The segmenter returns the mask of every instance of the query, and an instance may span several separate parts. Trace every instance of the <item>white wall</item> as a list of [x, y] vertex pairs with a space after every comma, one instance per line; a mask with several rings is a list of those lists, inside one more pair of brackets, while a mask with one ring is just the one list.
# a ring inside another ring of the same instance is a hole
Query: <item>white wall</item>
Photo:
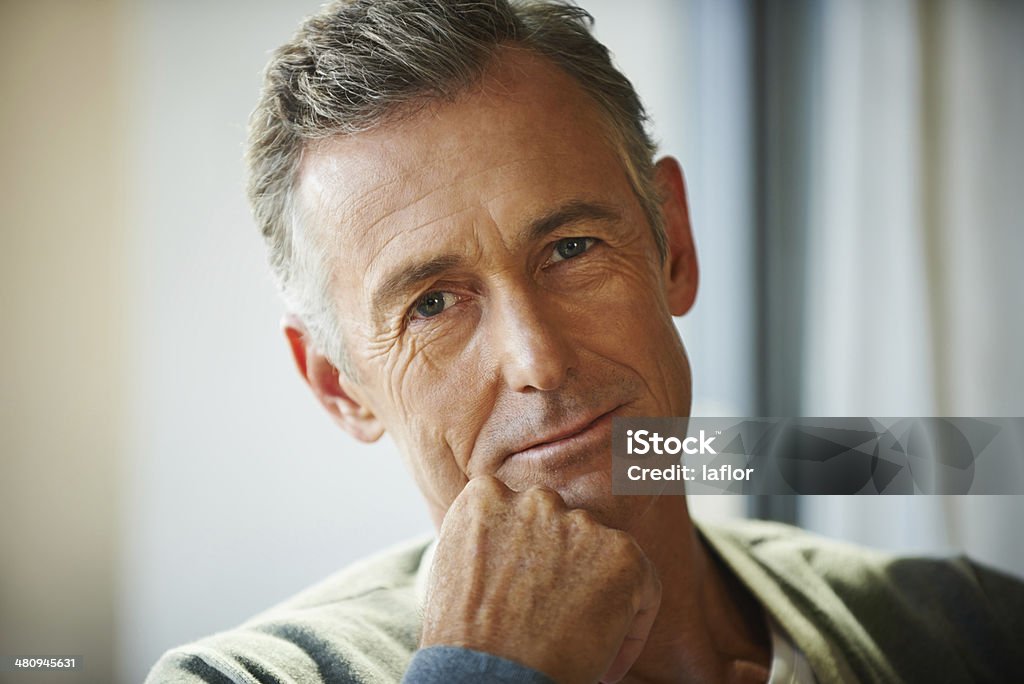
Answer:
[[118, 359], [124, 353], [122, 308], [121, 251], [125, 232], [119, 192], [123, 178], [118, 156], [118, 121], [110, 112], [119, 102], [117, 63], [118, 12], [114, 2], [0, 2], [0, 323], [3, 333], [0, 343], [0, 655], [65, 655], [85, 658], [81, 671], [0, 675], [2, 682], [65, 683], [108, 681], [112, 671], [117, 503], [115, 482], [120, 465], [124, 386]]

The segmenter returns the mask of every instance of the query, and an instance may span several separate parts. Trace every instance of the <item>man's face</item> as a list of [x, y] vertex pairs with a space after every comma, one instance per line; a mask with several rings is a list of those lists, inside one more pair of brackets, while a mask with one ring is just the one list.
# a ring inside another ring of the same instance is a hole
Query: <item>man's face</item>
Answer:
[[354, 373], [340, 379], [342, 391], [393, 435], [438, 520], [471, 476], [492, 474], [517, 491], [538, 483], [558, 491], [570, 506], [590, 509], [612, 524], [624, 513], [611, 497], [611, 417], [689, 415], [690, 374], [685, 352], [671, 319], [674, 288], [695, 287], [696, 274], [672, 274], [657, 252], [651, 229], [615, 149], [608, 141], [595, 104], [561, 71], [531, 54], [510, 51], [499, 59], [480, 85], [453, 102], [436, 104], [374, 132], [329, 140], [308, 150], [301, 173], [298, 202], [312, 241], [326, 248], [332, 277], [329, 295], [336, 307]]

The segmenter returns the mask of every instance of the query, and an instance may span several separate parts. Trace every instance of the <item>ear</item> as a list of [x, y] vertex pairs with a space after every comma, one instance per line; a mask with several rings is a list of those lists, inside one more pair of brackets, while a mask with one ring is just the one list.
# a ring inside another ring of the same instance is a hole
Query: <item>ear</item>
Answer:
[[684, 315], [692, 308], [698, 288], [699, 274], [695, 248], [691, 229], [685, 183], [682, 170], [677, 160], [671, 157], [664, 157], [655, 164], [655, 178], [662, 200], [662, 215], [667, 241], [667, 256], [663, 268], [663, 275], [669, 307], [672, 314], [676, 316]]
[[281, 324], [299, 372], [319, 401], [338, 424], [347, 432], [358, 440], [369, 443], [378, 440], [384, 432], [384, 427], [370, 409], [353, 395], [351, 386], [346, 388], [347, 381], [341, 381], [338, 369], [319, 350], [312, 340], [301, 320], [290, 312], [283, 317]]

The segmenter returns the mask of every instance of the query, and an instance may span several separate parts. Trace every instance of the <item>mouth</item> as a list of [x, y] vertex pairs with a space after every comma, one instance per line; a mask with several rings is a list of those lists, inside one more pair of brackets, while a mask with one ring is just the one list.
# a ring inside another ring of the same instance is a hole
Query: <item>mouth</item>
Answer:
[[621, 406], [617, 406], [608, 411], [576, 421], [558, 429], [551, 431], [521, 448], [510, 453], [505, 460], [524, 459], [552, 464], [557, 461], [572, 460], [583, 451], [590, 452], [594, 449], [610, 444], [612, 417]]

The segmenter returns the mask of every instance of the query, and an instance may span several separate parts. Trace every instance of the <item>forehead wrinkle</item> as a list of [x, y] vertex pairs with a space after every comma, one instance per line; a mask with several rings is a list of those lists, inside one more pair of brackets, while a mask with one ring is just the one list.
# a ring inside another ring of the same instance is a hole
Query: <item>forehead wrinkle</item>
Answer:
[[[442, 179], [437, 185], [410, 198], [402, 200], [401, 205], [389, 209], [375, 218], [363, 228], [363, 235], [370, 235], [379, 224], [410, 210], [440, 193], [448, 191], [453, 187], [487, 174], [510, 171], [514, 167], [567, 154], [539, 154], [531, 157], [521, 157], [470, 172], [463, 173], [449, 179]], [[354, 218], [367, 207], [373, 205], [377, 196], [393, 196], [388, 190], [392, 187], [405, 185], [407, 178], [413, 175], [424, 176], [430, 175], [427, 169], [443, 165], [441, 161], [436, 161], [426, 167], [421, 166], [404, 172], [393, 178], [381, 183], [353, 200], [356, 204], [343, 211], [343, 215]], [[503, 187], [501, 192], [486, 200], [480, 199], [480, 205], [504, 193]], [[449, 212], [444, 218], [456, 212]], [[471, 208], [467, 206], [459, 211]]]
[[[373, 187], [360, 194], [365, 198], [358, 204], [372, 204], [376, 195], [392, 196], [392, 186], [404, 184], [411, 174], [428, 175], [427, 170], [434, 168], [452, 168], [451, 161], [473, 156], [473, 146], [479, 144], [479, 139], [465, 141], [463, 133], [454, 139], [454, 144], [435, 141], [418, 155], [415, 162], [404, 164], [404, 168], [394, 162], [394, 151], [405, 157], [410, 152], [407, 136], [402, 135], [403, 129], [413, 125], [420, 126], [418, 117], [403, 125], [394, 125], [353, 136], [336, 136], [310, 145], [310, 153], [304, 154], [300, 177], [305, 181], [311, 176], [315, 177], [322, 198], [329, 194], [324, 191], [334, 185], [344, 186], [345, 177], [366, 174], [367, 170], [379, 171]], [[550, 151], [527, 157], [519, 156], [514, 159], [481, 169], [466, 172], [452, 178], [452, 182], [468, 180], [479, 175], [520, 163], [525, 163], [548, 157], [572, 157], [571, 152]], [[501, 137], [515, 137], [511, 135], [490, 135], [484, 143], [489, 147], [499, 146]], [[412, 198], [407, 203], [416, 202], [435, 190], [430, 190], [420, 196]], [[345, 213], [358, 214], [358, 205]], [[346, 165], [345, 161], [370, 162]], [[382, 142], [374, 139], [379, 135], [386, 136]]]
[[[374, 248], [373, 252], [369, 257], [371, 265], [378, 260], [382, 252], [397, 240], [409, 237], [427, 228], [434, 228], [440, 224], [454, 223], [454, 218], [475, 208], [470, 206], [462, 206], [446, 211], [443, 215], [428, 219], [410, 227], [393, 231], [385, 237], [380, 237], [380, 231], [371, 231], [372, 225], [363, 230], [363, 236], [367, 238], [367, 243], [372, 238], [378, 238], [379, 242]], [[413, 207], [410, 206], [391, 212], [393, 216]], [[447, 231], [440, 229], [437, 234], [442, 235]]]

